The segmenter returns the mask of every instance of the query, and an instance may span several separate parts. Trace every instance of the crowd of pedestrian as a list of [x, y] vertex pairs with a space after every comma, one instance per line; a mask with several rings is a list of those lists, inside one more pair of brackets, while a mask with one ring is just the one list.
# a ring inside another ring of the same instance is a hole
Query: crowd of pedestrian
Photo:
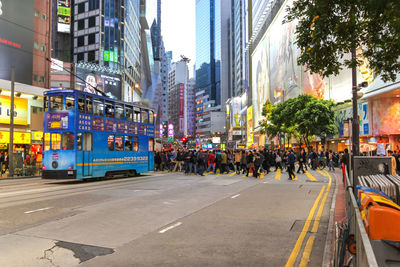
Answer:
[[[168, 151], [159, 151], [155, 153], [155, 171], [162, 171], [183, 172], [186, 174], [197, 174], [203, 176], [205, 172], [210, 172], [215, 174], [220, 173], [220, 174], [234, 172], [248, 176], [251, 172], [254, 178], [259, 178], [261, 173], [267, 173], [278, 170], [287, 171], [291, 180], [295, 178], [294, 172], [301, 173], [305, 173], [308, 168], [313, 169], [317, 169], [321, 160], [326, 160], [326, 166], [329, 166], [329, 170], [334, 171], [336, 167], [340, 167], [340, 154], [330, 151], [316, 153], [313, 149], [308, 154], [303, 148], [299, 153], [295, 153], [292, 149], [284, 150], [273, 150], [269, 149], [257, 150], [232, 150], [228, 149], [224, 150], [221, 149], [209, 150], [172, 149]], [[294, 167], [298, 165], [297, 171]]]

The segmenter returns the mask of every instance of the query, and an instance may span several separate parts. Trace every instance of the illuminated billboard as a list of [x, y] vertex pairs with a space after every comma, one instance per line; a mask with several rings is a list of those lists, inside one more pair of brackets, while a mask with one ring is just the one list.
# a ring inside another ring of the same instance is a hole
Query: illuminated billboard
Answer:
[[58, 0], [57, 9], [57, 21], [58, 19], [57, 28], [58, 32], [70, 33], [71, 15], [71, 1], [69, 0]]
[[97, 93], [94, 88], [96, 88], [100, 91], [106, 94], [108, 97], [116, 99], [121, 100], [121, 80], [120, 75], [100, 72], [92, 72], [92, 70], [76, 67], [76, 73], [77, 77], [75, 85], [75, 89], [95, 94]]
[[[15, 97], [14, 100], [14, 124], [19, 125], [27, 125], [27, 120], [28, 100], [26, 100], [28, 99]], [[10, 124], [10, 109], [11, 97], [9, 96], [0, 95], [0, 123], [6, 124]]]

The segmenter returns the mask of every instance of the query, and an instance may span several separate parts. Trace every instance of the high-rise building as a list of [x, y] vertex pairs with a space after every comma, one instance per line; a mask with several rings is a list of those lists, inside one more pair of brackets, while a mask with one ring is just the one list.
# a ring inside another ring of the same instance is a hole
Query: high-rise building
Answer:
[[165, 49], [162, 40], [161, 42], [161, 51], [162, 55], [161, 60], [160, 74], [161, 84], [161, 105], [160, 103], [161, 111], [161, 117], [162, 121], [168, 121], [169, 119], [169, 113], [168, 107], [169, 109], [168, 100], [168, 92], [169, 88], [168, 81], [168, 75], [170, 71], [171, 67], [172, 55], [172, 51], [165, 51]]
[[124, 48], [123, 52], [124, 60], [124, 64], [123, 68], [124, 72], [124, 94], [126, 95], [125, 100], [135, 102], [140, 101], [143, 91], [140, 85], [141, 83], [141, 51], [142, 49], [141, 44], [143, 40], [141, 38], [141, 29], [143, 25], [140, 9], [141, 8], [145, 9], [145, 5], [140, 6], [139, 0], [125, 0], [124, 5], [125, 9], [124, 20], [124, 28], [122, 32], [124, 40], [123, 43]]
[[[14, 151], [13, 155], [14, 167], [19, 168], [17, 163], [27, 152], [36, 154], [39, 164], [41, 159], [43, 129], [43, 92], [50, 87], [50, 63], [47, 59], [51, 57], [51, 23], [52, 3], [48, 1], [30, 0], [25, 1], [1, 0], [0, 25], [0, 88], [1, 92], [0, 99], [0, 146], [2, 150]], [[13, 147], [10, 147], [10, 136], [11, 92], [11, 83], [14, 79], [14, 118]]]
[[187, 102], [188, 96], [188, 79], [189, 73], [187, 63], [184, 61], [179, 61], [172, 64], [168, 76], [168, 88], [169, 86], [168, 94], [169, 110], [168, 108], [169, 116], [169, 123], [173, 125], [175, 138], [180, 138], [188, 135], [188, 125], [187, 121], [188, 117], [188, 106]]
[[[224, 127], [220, 128], [221, 124], [224, 125], [224, 122], [212, 121], [210, 113], [219, 112], [224, 109], [227, 96], [227, 92], [221, 92], [221, 13], [221, 6], [229, 5], [230, 0], [198, 0], [196, 3], [196, 119], [196, 136], [201, 143], [203, 139], [208, 138], [217, 133], [224, 132]], [[220, 127], [215, 131], [216, 127]]]

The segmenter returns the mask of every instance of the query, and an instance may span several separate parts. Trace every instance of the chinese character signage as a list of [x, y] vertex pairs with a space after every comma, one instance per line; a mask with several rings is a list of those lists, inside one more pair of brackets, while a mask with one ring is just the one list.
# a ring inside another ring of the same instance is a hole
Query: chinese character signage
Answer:
[[104, 124], [105, 126], [104, 120], [103, 118], [93, 117], [92, 122], [92, 130], [95, 131], [104, 131]]
[[[31, 133], [23, 132], [14, 132], [13, 135], [13, 140], [14, 144], [31, 144]], [[0, 131], [0, 143], [5, 144], [10, 142], [10, 133], [6, 131]]]

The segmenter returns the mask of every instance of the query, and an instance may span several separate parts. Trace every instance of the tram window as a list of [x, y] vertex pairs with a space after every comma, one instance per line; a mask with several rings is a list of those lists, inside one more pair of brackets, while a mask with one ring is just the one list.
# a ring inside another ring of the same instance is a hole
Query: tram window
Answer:
[[57, 95], [59, 96], [50, 96], [50, 110], [53, 111], [63, 110], [63, 96], [61, 95]]
[[133, 137], [133, 141], [134, 151], [137, 151], [135, 152], [139, 151], [139, 142], [138, 137]]
[[108, 150], [110, 151], [114, 151], [114, 135], [109, 135], [108, 138]]
[[59, 133], [51, 133], [51, 150], [60, 150], [61, 148], [61, 134]]
[[83, 95], [79, 95], [78, 98], [78, 109], [80, 113], [85, 113], [85, 102], [84, 97]]
[[91, 114], [93, 113], [92, 98], [91, 96], [86, 96], [86, 114]]
[[130, 136], [125, 136], [125, 143], [124, 150], [127, 151], [131, 151], [133, 150], [132, 143], [132, 137]]
[[103, 100], [98, 98], [94, 98], [93, 105], [94, 103], [94, 115], [100, 116], [104, 116], [104, 104]]
[[48, 110], [48, 96], [45, 96], [44, 99], [44, 111], [47, 112]]
[[92, 133], [86, 132], [85, 132], [83, 136], [83, 150], [86, 151], [92, 151]]
[[154, 150], [154, 139], [153, 138], [149, 138], [149, 152], [153, 152]]
[[118, 151], [122, 151], [124, 150], [123, 143], [123, 136], [117, 135], [115, 137], [115, 150]]
[[74, 109], [75, 100], [74, 95], [67, 95], [65, 99], [66, 108], [67, 110]]
[[139, 122], [139, 123], [141, 122], [140, 117], [140, 109], [135, 107], [134, 110], [134, 122]]
[[77, 150], [82, 150], [82, 133], [77, 133]]
[[105, 107], [106, 105], [105, 113], [106, 117], [114, 118], [114, 102], [109, 101], [105, 101]]
[[62, 150], [73, 150], [74, 148], [74, 133], [70, 132], [66, 132], [62, 134]]
[[132, 106], [130, 106], [126, 105], [125, 108], [125, 119], [131, 121], [133, 121], [133, 110]]
[[122, 104], [116, 104], [115, 106], [116, 114], [116, 118], [119, 119], [123, 120], [124, 118], [124, 109]]
[[154, 124], [154, 112], [153, 111], [149, 111], [149, 124]]
[[142, 109], [142, 123], [147, 123], [145, 124], [149, 123], [148, 116], [148, 111], [143, 109]]
[[45, 133], [44, 136], [44, 149], [45, 151], [50, 150], [50, 133]]

